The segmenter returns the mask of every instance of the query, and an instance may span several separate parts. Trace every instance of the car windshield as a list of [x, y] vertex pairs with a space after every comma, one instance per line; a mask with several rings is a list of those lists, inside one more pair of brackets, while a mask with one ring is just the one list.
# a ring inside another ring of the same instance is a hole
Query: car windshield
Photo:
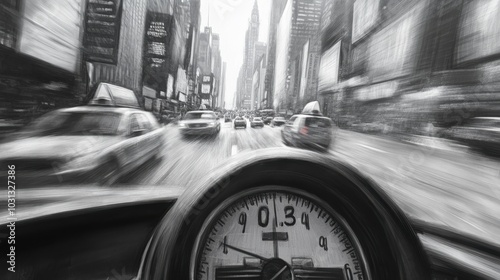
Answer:
[[253, 117], [253, 121], [262, 121], [262, 118], [258, 117], [254, 118]]
[[276, 121], [284, 121], [286, 120], [282, 117], [277, 117], [273, 119]]
[[90, 112], [58, 112], [50, 113], [42, 117], [26, 128], [25, 131], [34, 136], [74, 135], [116, 135], [121, 118], [121, 114], [116, 113], [100, 112], [92, 111]]
[[331, 121], [327, 119], [321, 118], [315, 118], [309, 117], [311, 118], [306, 118], [305, 124], [307, 127], [316, 128], [327, 128], [331, 127]]
[[234, 119], [239, 121], [244, 119], [241, 117], [237, 117]]
[[184, 120], [188, 120], [205, 119], [216, 119], [216, 115], [213, 113], [192, 112], [191, 112], [189, 113], [188, 113], [184, 116]]

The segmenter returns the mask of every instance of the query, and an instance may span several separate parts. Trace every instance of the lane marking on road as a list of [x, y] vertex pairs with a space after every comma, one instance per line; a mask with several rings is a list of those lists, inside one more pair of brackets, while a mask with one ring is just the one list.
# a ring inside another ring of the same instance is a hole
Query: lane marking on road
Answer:
[[385, 151], [372, 147], [362, 144], [357, 144], [360, 146], [370, 150], [376, 151], [381, 153], [385, 153], [386, 154], [390, 152]]
[[233, 156], [237, 154], [238, 152], [238, 146], [234, 144], [233, 146], [232, 144], [231, 152], [231, 156]]

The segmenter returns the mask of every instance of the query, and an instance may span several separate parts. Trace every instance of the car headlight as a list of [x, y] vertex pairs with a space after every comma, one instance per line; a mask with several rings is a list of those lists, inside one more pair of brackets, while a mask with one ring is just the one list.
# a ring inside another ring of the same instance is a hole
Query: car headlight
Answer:
[[186, 124], [184, 123], [179, 123], [179, 127], [182, 127], [180, 128], [185, 127], [186, 127]]
[[215, 122], [211, 122], [207, 124], [211, 127], [212, 127], [216, 125], [216, 123]]

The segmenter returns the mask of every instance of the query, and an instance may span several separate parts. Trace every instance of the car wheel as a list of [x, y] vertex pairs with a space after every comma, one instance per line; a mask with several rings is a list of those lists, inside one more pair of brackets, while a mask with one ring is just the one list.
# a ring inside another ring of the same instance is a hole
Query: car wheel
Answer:
[[99, 167], [98, 168], [98, 184], [101, 186], [109, 186], [114, 184], [119, 178], [120, 168], [118, 163], [116, 159], [110, 159], [103, 164]]

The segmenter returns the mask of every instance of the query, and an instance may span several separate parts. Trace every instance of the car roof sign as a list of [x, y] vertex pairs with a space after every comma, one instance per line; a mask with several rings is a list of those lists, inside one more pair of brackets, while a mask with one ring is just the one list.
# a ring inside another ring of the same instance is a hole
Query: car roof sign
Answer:
[[322, 116], [321, 109], [320, 111], [320, 106], [318, 101], [314, 101], [309, 103], [307, 103], [302, 112], [302, 114], [313, 115], [317, 115]]
[[135, 94], [132, 90], [126, 88], [111, 84], [105, 83], [100, 83], [96, 90], [93, 98], [89, 103], [89, 105], [96, 105], [118, 107], [141, 108], [138, 100]]

